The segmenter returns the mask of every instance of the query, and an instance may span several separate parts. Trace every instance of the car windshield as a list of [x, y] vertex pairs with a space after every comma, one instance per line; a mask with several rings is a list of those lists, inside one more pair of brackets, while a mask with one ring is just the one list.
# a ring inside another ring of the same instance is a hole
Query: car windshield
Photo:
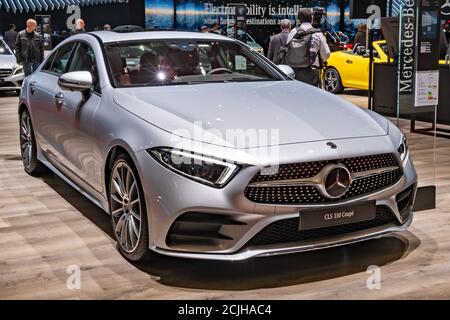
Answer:
[[10, 55], [11, 53], [7, 46], [6, 45], [3, 41], [0, 41], [0, 55]]
[[180, 85], [219, 82], [277, 81], [284, 80], [271, 66], [267, 64], [258, 56], [237, 42], [226, 41], [179, 40], [160, 40], [136, 42], [123, 42], [106, 45], [107, 58], [114, 81], [117, 87], [141, 86]]

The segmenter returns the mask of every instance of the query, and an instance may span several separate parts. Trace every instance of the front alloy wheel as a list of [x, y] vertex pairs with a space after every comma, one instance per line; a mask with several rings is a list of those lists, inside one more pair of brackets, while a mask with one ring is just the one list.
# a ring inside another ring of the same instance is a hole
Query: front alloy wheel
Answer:
[[21, 153], [24, 169], [27, 173], [31, 175], [38, 174], [43, 168], [42, 164], [38, 161], [37, 156], [37, 147], [32, 124], [31, 118], [27, 110], [24, 110], [20, 115], [20, 139]]
[[145, 206], [142, 189], [136, 171], [132, 165], [131, 159], [125, 155], [120, 155], [116, 160], [113, 166], [111, 173], [109, 190], [110, 206], [113, 230], [120, 249], [123, 255], [130, 260], [135, 261], [141, 260], [147, 251], [148, 243], [148, 237], [147, 220]]
[[329, 68], [325, 70], [323, 78], [324, 88], [326, 91], [335, 94], [342, 93], [344, 89], [342, 83], [339, 73], [336, 69], [332, 68]]

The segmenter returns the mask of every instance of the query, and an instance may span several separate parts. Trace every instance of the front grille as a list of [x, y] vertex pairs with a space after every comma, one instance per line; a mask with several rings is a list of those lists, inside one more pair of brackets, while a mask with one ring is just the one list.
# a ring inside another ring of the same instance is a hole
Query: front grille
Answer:
[[[330, 199], [325, 197], [312, 185], [284, 186], [247, 186], [244, 192], [245, 196], [251, 201], [266, 204], [321, 204], [335, 202], [342, 200], [346, 200], [374, 192], [388, 187], [396, 183], [402, 177], [402, 170], [399, 168], [395, 170], [365, 177], [353, 181], [346, 194], [340, 198], [336, 199]], [[323, 161], [282, 165], [278, 168], [270, 169], [265, 169], [256, 175], [249, 184], [274, 181], [288, 181], [294, 179], [300, 179], [311, 178], [317, 175], [326, 165], [334, 163], [336, 164], [340, 163], [345, 165], [351, 173], [355, 173], [399, 166], [397, 159], [393, 154], [383, 154], [379, 155], [343, 159], [332, 161]]]
[[0, 69], [0, 79], [3, 79], [8, 77], [12, 73], [12, 69]]
[[270, 224], [252, 238], [244, 247], [250, 247], [275, 244], [279, 244], [302, 241], [313, 240], [329, 237], [343, 235], [393, 223], [398, 224], [398, 221], [389, 207], [385, 206], [377, 206], [377, 210], [375, 219], [343, 225], [300, 231], [299, 228], [299, 222], [300, 218], [294, 218], [282, 220]]
[[1, 81], [0, 84], [0, 88], [13, 88], [17, 86], [12, 82]]

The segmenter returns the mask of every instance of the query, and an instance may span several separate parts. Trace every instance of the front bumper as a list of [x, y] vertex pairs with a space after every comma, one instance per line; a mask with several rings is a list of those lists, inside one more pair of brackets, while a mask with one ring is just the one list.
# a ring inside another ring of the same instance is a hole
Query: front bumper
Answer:
[[[219, 260], [240, 260], [257, 257], [321, 249], [380, 237], [389, 233], [405, 230], [411, 223], [412, 215], [402, 216], [397, 204], [396, 196], [410, 187], [415, 197], [417, 177], [413, 164], [409, 158], [403, 165], [403, 174], [400, 180], [388, 188], [346, 201], [337, 203], [320, 205], [270, 205], [254, 203], [247, 199], [244, 194], [246, 186], [265, 164], [253, 165], [241, 169], [228, 185], [221, 189], [215, 189], [188, 179], [168, 170], [155, 161], [145, 150], [135, 153], [146, 199], [150, 237], [149, 248], [162, 254], [187, 258]], [[247, 246], [251, 239], [272, 223], [279, 221], [298, 217], [301, 210], [316, 208], [334, 208], [367, 201], [375, 201], [377, 206], [384, 206], [389, 208], [395, 217], [393, 223], [366, 229], [356, 232], [313, 240], [256, 246]], [[393, 150], [388, 137], [377, 137], [339, 141], [341, 151], [329, 149], [323, 142], [281, 146], [279, 151], [281, 163], [316, 161], [318, 153], [322, 159], [337, 159], [368, 154], [389, 153]], [[168, 235], [174, 222], [185, 214], [191, 212], [230, 217], [239, 224], [225, 223], [220, 228], [220, 234], [225, 237], [203, 242], [194, 240], [176, 243], [168, 241]], [[364, 146], [364, 150], [358, 149], [359, 154], [354, 152], [355, 144]], [[302, 159], [298, 160], [298, 154], [302, 154]]]
[[5, 78], [1, 79], [0, 80], [0, 91], [7, 91], [20, 90], [21, 88], [22, 83], [24, 79], [24, 74], [20, 74], [16, 75], [11, 75]]
[[150, 249], [160, 254], [174, 257], [183, 258], [207, 260], [234, 261], [239, 261], [259, 257], [265, 257], [297, 253], [323, 249], [346, 245], [373, 239], [377, 239], [395, 232], [405, 231], [411, 224], [413, 220], [412, 213], [409, 218], [404, 224], [399, 226], [393, 225], [389, 225], [348, 234], [341, 236], [306, 242], [298, 243], [289, 243], [289, 245], [283, 244], [252, 248], [241, 251], [231, 254], [203, 254], [176, 252], [155, 247]]

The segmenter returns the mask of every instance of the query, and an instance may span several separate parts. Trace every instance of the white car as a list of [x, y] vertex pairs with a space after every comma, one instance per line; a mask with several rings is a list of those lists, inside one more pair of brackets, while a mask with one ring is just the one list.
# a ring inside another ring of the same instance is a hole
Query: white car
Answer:
[[[103, 31], [74, 35], [57, 46], [34, 73], [25, 79], [19, 103], [20, 143], [25, 171], [34, 175], [45, 165], [111, 215], [112, 230], [122, 254], [131, 261], [142, 260], [149, 249], [170, 256], [216, 260], [237, 260], [320, 249], [376, 238], [406, 229], [414, 219], [412, 210], [417, 187], [417, 175], [410, 157], [405, 137], [395, 125], [374, 112], [363, 110], [325, 91], [291, 79], [286, 73], [294, 72], [287, 66], [275, 66], [262, 56], [238, 41], [210, 33], [160, 32], [120, 33]], [[139, 54], [139, 68], [129, 64], [130, 53]]]
[[15, 56], [13, 52], [4, 41], [0, 39], [0, 91], [15, 91], [20, 95], [21, 86], [22, 82], [25, 78], [22, 66], [17, 64]]

